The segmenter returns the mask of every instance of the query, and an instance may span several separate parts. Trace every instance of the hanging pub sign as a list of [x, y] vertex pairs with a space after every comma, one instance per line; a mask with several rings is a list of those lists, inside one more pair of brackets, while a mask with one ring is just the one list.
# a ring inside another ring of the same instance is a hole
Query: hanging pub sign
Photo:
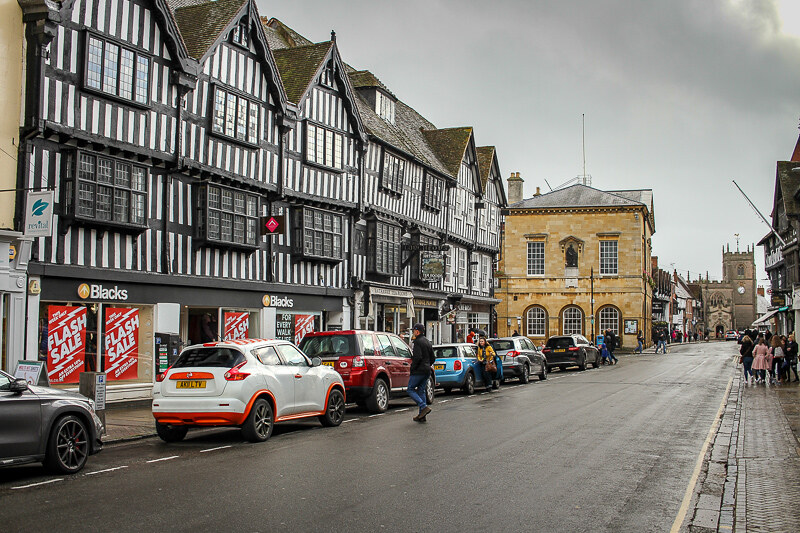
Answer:
[[138, 350], [139, 328], [139, 310], [124, 308], [107, 308], [104, 340], [105, 352], [105, 373], [109, 381], [116, 380], [134, 379], [138, 377]]
[[224, 340], [231, 340], [244, 339], [248, 338], [249, 332], [249, 312], [224, 312]]
[[79, 383], [79, 373], [84, 369], [85, 359], [85, 344], [87, 319], [85, 307], [58, 306], [52, 305], [48, 307], [48, 329], [47, 333], [48, 375], [50, 383]]
[[420, 257], [420, 280], [422, 281], [431, 282], [440, 280], [444, 276], [445, 266], [443, 258], [440, 253], [432, 252], [421, 252]]

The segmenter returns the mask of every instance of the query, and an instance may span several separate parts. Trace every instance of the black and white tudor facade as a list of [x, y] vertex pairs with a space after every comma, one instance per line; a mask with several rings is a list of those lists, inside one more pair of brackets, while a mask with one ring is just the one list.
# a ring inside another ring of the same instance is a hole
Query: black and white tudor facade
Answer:
[[47, 360], [51, 382], [73, 387], [81, 370], [107, 371], [110, 401], [147, 396], [156, 373], [165, 367], [182, 344], [240, 336], [298, 339], [310, 330], [365, 328], [407, 334], [412, 322], [425, 322], [434, 341], [458, 340], [471, 327], [492, 329], [493, 267], [499, 248], [500, 210], [506, 203], [494, 148], [476, 146], [472, 128], [438, 129], [393, 95], [372, 73], [353, 69], [342, 60], [335, 40], [313, 44], [275, 19], [260, 18], [253, 0], [20, 0], [26, 31], [25, 115], [18, 180], [20, 189], [53, 189], [56, 201], [53, 236], [35, 239], [28, 274], [42, 292], [28, 295], [26, 358]]

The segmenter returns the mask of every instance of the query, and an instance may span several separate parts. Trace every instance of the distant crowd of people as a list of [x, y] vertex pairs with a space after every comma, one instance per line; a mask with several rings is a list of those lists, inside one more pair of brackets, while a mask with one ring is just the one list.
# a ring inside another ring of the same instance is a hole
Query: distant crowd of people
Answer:
[[[743, 365], [745, 381], [749, 384], [766, 384], [774, 385], [800, 381], [797, 370], [798, 358], [798, 344], [795, 339], [794, 331], [788, 337], [781, 335], [774, 335], [768, 330], [762, 333], [757, 331], [746, 330], [742, 339], [739, 363]], [[792, 372], [795, 379], [790, 380]]]

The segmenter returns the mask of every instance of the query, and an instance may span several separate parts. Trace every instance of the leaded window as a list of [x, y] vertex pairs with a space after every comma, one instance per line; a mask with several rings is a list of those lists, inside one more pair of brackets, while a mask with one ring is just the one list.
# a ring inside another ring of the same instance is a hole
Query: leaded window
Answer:
[[343, 134], [313, 123], [306, 122], [306, 161], [312, 163], [322, 165], [339, 170], [343, 170], [343, 154], [344, 136]]
[[232, 30], [231, 41], [236, 44], [246, 48], [248, 47], [248, 29], [247, 20], [243, 20]]
[[69, 152], [65, 158], [65, 181], [65, 209], [67, 214], [81, 220], [141, 227], [146, 226], [146, 200], [147, 196], [146, 181], [147, 172], [146, 168], [121, 159], [113, 158], [90, 152]]
[[369, 270], [380, 275], [393, 276], [399, 275], [401, 270], [401, 227], [378, 220], [371, 222], [369, 229]]
[[308, 258], [341, 261], [343, 257], [343, 216], [336, 213], [305, 207], [297, 211], [294, 228], [295, 234], [295, 244], [294, 253]]
[[150, 57], [134, 50], [104, 39], [94, 35], [89, 35], [87, 39], [85, 84], [87, 88], [103, 92], [110, 95], [141, 104], [149, 103], [148, 88], [149, 90]]
[[618, 275], [618, 242], [615, 240], [600, 240], [600, 275]]
[[544, 249], [544, 242], [534, 242], [527, 242], [527, 276], [533, 276], [544, 275], [545, 270], [544, 265], [545, 256]]
[[385, 189], [398, 193], [402, 193], [405, 173], [405, 161], [397, 156], [385, 151], [383, 161], [381, 172], [381, 186]]
[[526, 313], [526, 319], [525, 323], [526, 327], [526, 335], [531, 336], [540, 336], [542, 337], [546, 335], [546, 313], [543, 308], [536, 306], [528, 309]]
[[197, 228], [199, 238], [214, 245], [254, 248], [258, 246], [258, 196], [242, 191], [211, 184], [202, 184], [199, 189], [198, 213]]
[[444, 188], [444, 184], [443, 180], [426, 171], [424, 188], [423, 205], [426, 207], [437, 210], [441, 209], [442, 197], [442, 193]]
[[211, 124], [212, 132], [229, 137], [238, 141], [257, 144], [259, 140], [258, 133], [258, 120], [260, 105], [256, 102], [243, 97], [218, 86], [214, 87], [213, 109], [211, 116]]
[[577, 307], [567, 307], [562, 314], [562, 324], [563, 334], [567, 335], [574, 334], [583, 334], [583, 313], [581, 309]]

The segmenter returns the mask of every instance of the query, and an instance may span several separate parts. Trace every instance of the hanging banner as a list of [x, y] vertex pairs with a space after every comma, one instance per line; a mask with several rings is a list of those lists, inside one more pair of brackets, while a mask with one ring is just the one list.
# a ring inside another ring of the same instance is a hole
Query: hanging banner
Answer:
[[48, 375], [50, 383], [79, 383], [79, 373], [84, 369], [85, 359], [85, 345], [87, 320], [85, 307], [57, 306], [48, 306], [48, 331], [47, 335]]
[[294, 343], [299, 345], [300, 341], [309, 333], [314, 332], [314, 325], [315, 315], [305, 315], [295, 314]]
[[104, 340], [105, 352], [105, 370], [108, 381], [138, 378], [138, 348], [139, 326], [139, 309], [107, 308]]
[[249, 312], [224, 312], [224, 340], [229, 340], [244, 339], [248, 338], [249, 332]]

